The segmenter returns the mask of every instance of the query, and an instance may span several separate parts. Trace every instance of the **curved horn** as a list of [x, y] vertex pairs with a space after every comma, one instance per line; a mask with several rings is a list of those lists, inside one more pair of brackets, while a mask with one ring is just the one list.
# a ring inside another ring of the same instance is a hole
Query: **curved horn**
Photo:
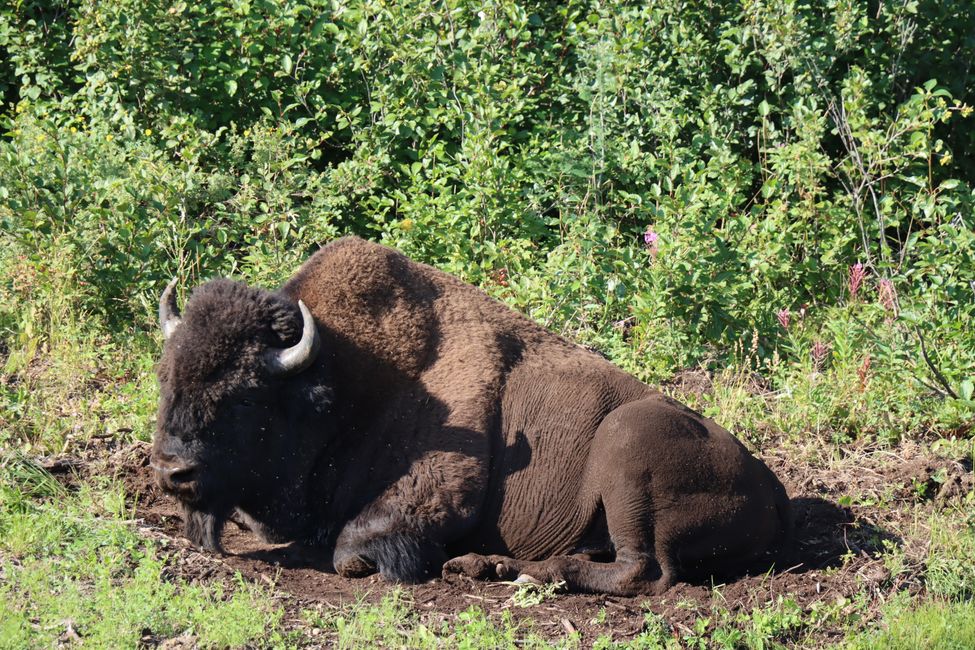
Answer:
[[165, 340], [169, 339], [181, 323], [180, 314], [176, 301], [176, 296], [174, 290], [177, 280], [174, 277], [167, 286], [161, 295], [159, 303], [159, 321]]
[[320, 341], [314, 319], [303, 301], [299, 300], [298, 305], [302, 315], [303, 321], [302, 337], [298, 343], [289, 348], [268, 350], [265, 354], [265, 359], [268, 369], [272, 374], [284, 376], [300, 372], [305, 369], [314, 361], [320, 346]]

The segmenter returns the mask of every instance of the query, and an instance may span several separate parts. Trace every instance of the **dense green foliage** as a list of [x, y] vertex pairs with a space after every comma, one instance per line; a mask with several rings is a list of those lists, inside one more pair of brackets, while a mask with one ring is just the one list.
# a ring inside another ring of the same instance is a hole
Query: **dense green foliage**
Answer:
[[[149, 330], [154, 296], [173, 274], [189, 285], [215, 274], [234, 274], [273, 286], [321, 244], [344, 232], [378, 239], [471, 281], [557, 330], [602, 349], [626, 368], [652, 381], [698, 363], [749, 362], [786, 394], [808, 389], [808, 373], [820, 371], [870, 407], [830, 409], [832, 427], [873, 430], [896, 437], [906, 430], [957, 430], [973, 413], [975, 277], [972, 195], [975, 141], [970, 123], [973, 4], [913, 0], [876, 6], [836, 0], [820, 5], [789, 1], [627, 3], [292, 1], [211, 0], [195, 3], [28, 0], [0, 8], [0, 91], [6, 101], [0, 156], [0, 214], [5, 242], [22, 255], [17, 273], [5, 273], [5, 290], [29, 303], [35, 275], [56, 255], [91, 318], [107, 331]], [[13, 307], [0, 316], [7, 338], [20, 328]]]

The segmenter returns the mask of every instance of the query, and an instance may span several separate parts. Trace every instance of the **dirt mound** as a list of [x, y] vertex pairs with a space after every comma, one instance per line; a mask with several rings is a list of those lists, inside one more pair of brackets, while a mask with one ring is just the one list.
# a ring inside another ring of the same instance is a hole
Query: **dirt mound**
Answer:
[[[659, 597], [620, 598], [597, 595], [564, 594], [523, 609], [513, 601], [516, 585], [478, 582], [459, 577], [406, 587], [422, 617], [435, 624], [474, 605], [492, 614], [509, 609], [516, 619], [531, 618], [535, 631], [555, 639], [577, 630], [585, 644], [607, 633], [620, 640], [640, 633], [649, 609], [680, 631], [719, 604], [735, 613], [789, 598], [805, 609], [819, 602], [833, 603], [867, 589], [872, 594], [891, 587], [891, 576], [877, 555], [886, 543], [899, 545], [902, 541], [886, 528], [893, 519], [910, 516], [910, 509], [885, 508], [881, 517], [874, 503], [915, 505], [926, 500], [951, 499], [972, 489], [971, 467], [922, 454], [919, 448], [905, 447], [897, 453], [861, 450], [817, 468], [816, 462], [797, 462], [795, 450], [768, 452], [764, 458], [790, 491], [795, 522], [795, 550], [790, 562], [760, 575], [745, 575], [721, 585], [680, 583]], [[223, 536], [225, 556], [196, 552], [181, 535], [182, 522], [180, 505], [157, 488], [148, 465], [149, 444], [139, 443], [109, 453], [100, 461], [60, 458], [47, 464], [70, 485], [69, 476], [92, 474], [113, 476], [122, 482], [134, 503], [142, 534], [157, 539], [174, 553], [171, 572], [193, 582], [242, 574], [245, 578], [267, 584], [286, 596], [292, 614], [308, 607], [332, 607], [361, 600], [378, 601], [391, 587], [376, 576], [352, 581], [334, 574], [328, 557], [297, 545], [265, 545], [241, 525], [228, 524]]]

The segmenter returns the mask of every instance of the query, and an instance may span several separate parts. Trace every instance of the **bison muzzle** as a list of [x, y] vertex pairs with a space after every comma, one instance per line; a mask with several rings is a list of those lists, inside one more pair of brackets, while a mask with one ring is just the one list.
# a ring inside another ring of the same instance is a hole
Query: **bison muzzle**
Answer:
[[160, 299], [160, 321], [166, 342], [158, 368], [160, 403], [151, 463], [160, 485], [183, 502], [187, 536], [199, 546], [218, 550], [223, 523], [235, 514], [265, 540], [298, 542], [326, 549], [339, 575], [361, 576], [376, 572], [393, 581], [417, 582], [444, 573], [498, 580], [527, 576], [542, 581], [563, 581], [567, 589], [625, 595], [662, 592], [678, 578], [739, 573], [764, 561], [790, 537], [789, 498], [773, 473], [722, 427], [628, 375], [604, 359], [553, 334], [467, 284], [383, 246], [348, 237], [321, 248], [280, 290], [269, 292], [226, 280], [209, 281], [196, 289], [180, 314], [171, 284]]

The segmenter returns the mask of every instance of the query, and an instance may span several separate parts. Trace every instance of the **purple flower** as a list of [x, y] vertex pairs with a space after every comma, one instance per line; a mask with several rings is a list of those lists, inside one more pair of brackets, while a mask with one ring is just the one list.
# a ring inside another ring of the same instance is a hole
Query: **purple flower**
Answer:
[[650, 253], [651, 257], [656, 257], [659, 251], [659, 247], [658, 243], [659, 239], [659, 234], [654, 230], [652, 226], [648, 226], [643, 236], [645, 245]]
[[788, 308], [783, 308], [777, 312], [777, 318], [779, 323], [783, 329], [787, 330], [789, 326], [790, 322], [790, 312]]
[[881, 305], [887, 310], [892, 312], [896, 312], [896, 307], [897, 299], [895, 287], [890, 279], [884, 278], [879, 281], [878, 288], [878, 299]]
[[855, 299], [865, 276], [866, 272], [863, 266], [860, 262], [858, 262], [849, 268], [848, 287], [851, 299]]

